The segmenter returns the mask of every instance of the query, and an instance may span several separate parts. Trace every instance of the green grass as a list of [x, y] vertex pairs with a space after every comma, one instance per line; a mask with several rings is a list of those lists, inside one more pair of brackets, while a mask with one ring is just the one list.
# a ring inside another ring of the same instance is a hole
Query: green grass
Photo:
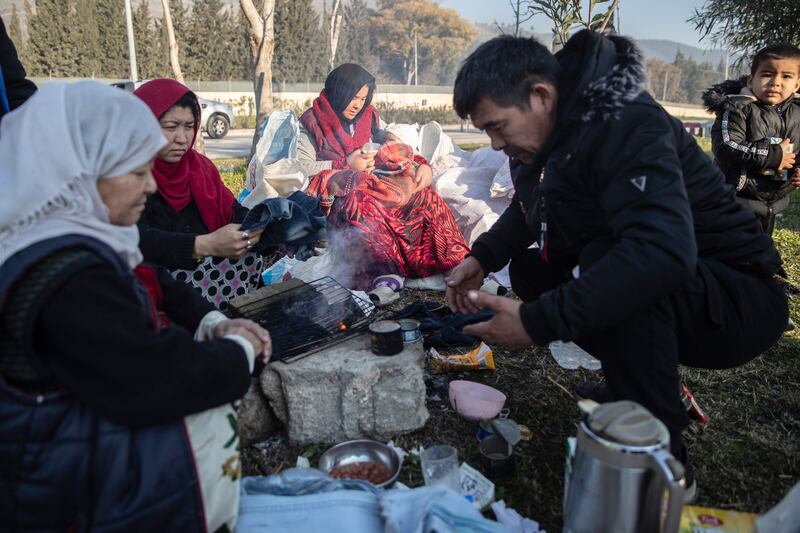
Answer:
[[[722, 371], [682, 369], [682, 378], [712, 421], [705, 428], [694, 423], [684, 434], [695, 468], [698, 487], [697, 505], [762, 513], [777, 503], [800, 478], [800, 328], [783, 336], [776, 345], [755, 360], [739, 368]], [[427, 376], [429, 422], [421, 429], [394, 439], [405, 450], [434, 443], [453, 444], [459, 451], [460, 458], [477, 468], [480, 464], [475, 435], [477, 427], [457, 417], [447, 403], [447, 383], [449, 379], [469, 379], [493, 386], [507, 393], [512, 419], [531, 428], [534, 439], [519, 444], [516, 450], [517, 469], [514, 478], [497, 486], [497, 499], [503, 498], [508, 505], [540, 522], [549, 532], [561, 531], [565, 439], [575, 434], [579, 414], [573, 389], [583, 379], [597, 379], [597, 374], [582, 370], [564, 370], [557, 365], [544, 347], [519, 350], [494, 349], [497, 371], [449, 375], [444, 379]], [[284, 443], [264, 453], [248, 447], [243, 452], [244, 475], [271, 474], [293, 465], [301, 453], [309, 457], [313, 466], [326, 445], [295, 447]], [[774, 237], [791, 282], [800, 285], [800, 192], [793, 194], [791, 205], [778, 221]], [[238, 194], [246, 169], [245, 159], [216, 161], [223, 170], [223, 180]], [[405, 464], [399, 480], [412, 487], [423, 484], [418, 464], [413, 458]], [[409, 291], [406, 298], [394, 304], [395, 309], [418, 299], [442, 300], [440, 293]], [[800, 299], [790, 299], [791, 316], [800, 324]], [[710, 151], [709, 139], [697, 139], [706, 152]]]
[[249, 158], [241, 158], [226, 158], [218, 159], [213, 161], [220, 173], [223, 182], [233, 193], [237, 197], [244, 187]]

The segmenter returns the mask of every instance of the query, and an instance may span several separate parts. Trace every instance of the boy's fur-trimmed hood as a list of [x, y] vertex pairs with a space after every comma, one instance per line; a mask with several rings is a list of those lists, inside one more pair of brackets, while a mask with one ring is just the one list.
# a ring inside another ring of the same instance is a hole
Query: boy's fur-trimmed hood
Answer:
[[[747, 88], [747, 77], [743, 76], [737, 79], [732, 79], [724, 81], [709, 88], [703, 93], [702, 98], [704, 104], [707, 110], [712, 113], [717, 113], [723, 111], [726, 103], [730, 96], [741, 96], [743, 89]], [[755, 99], [752, 95], [748, 89], [749, 97]]]

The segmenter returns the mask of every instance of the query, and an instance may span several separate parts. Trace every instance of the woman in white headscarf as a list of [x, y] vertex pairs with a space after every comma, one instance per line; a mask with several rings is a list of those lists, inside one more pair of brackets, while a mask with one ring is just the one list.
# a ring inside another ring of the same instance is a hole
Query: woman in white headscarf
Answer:
[[228, 404], [246, 393], [255, 360], [269, 358], [271, 346], [267, 332], [251, 321], [225, 319], [188, 286], [141, 262], [136, 224], [147, 198], [156, 188], [151, 172], [152, 160], [167, 141], [146, 105], [128, 93], [92, 81], [72, 84], [49, 83], [19, 109], [5, 116], [0, 126], [0, 179], [5, 191], [0, 198], [0, 498], [0, 516], [10, 529], [142, 531], [201, 531], [235, 524], [239, 479], [235, 416]]

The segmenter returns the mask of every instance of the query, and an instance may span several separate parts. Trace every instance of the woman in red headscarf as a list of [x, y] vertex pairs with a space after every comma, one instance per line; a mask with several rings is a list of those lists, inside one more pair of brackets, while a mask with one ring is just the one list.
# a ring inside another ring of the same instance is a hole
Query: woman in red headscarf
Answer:
[[240, 231], [240, 224], [247, 212], [236, 200], [224, 183], [212, 161], [192, 148], [200, 129], [200, 108], [196, 95], [181, 83], [170, 79], [156, 79], [142, 85], [133, 93], [148, 105], [158, 120], [168, 143], [157, 156], [152, 170], [159, 190], [148, 199], [139, 224], [140, 244], [145, 260], [168, 268], [176, 278], [193, 284], [207, 298], [219, 307], [225, 307], [230, 298], [243, 294], [257, 285], [263, 259], [247, 251], [257, 242], [262, 230]]
[[350, 285], [354, 288], [370, 290], [379, 286], [387, 273], [416, 279], [446, 271], [459, 263], [469, 250], [449, 208], [438, 194], [430, 189], [431, 169], [422, 156], [414, 156], [412, 151], [386, 146], [379, 151], [365, 144], [384, 139], [378, 112], [370, 103], [375, 89], [375, 78], [359, 65], [344, 64], [331, 71], [320, 95], [300, 118], [301, 129], [298, 144], [298, 158], [311, 177], [307, 193], [319, 197], [321, 206], [329, 211], [328, 219], [330, 227], [341, 229], [339, 242], [343, 241], [355, 270]]

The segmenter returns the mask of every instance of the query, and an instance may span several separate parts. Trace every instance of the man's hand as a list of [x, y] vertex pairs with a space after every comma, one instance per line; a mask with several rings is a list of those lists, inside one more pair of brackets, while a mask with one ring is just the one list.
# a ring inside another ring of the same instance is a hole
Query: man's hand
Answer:
[[223, 337], [226, 335], [238, 335], [248, 340], [253, 346], [256, 358], [260, 358], [266, 364], [269, 360], [272, 353], [272, 343], [268, 331], [251, 320], [238, 318], [225, 320], [221, 322], [215, 327], [214, 332], [215, 337]]
[[478, 261], [473, 256], [469, 256], [458, 265], [452, 268], [445, 278], [446, 286], [446, 300], [451, 310], [458, 313], [467, 314], [475, 313], [478, 309], [467, 297], [468, 291], [479, 289], [485, 276], [483, 271]]
[[487, 321], [463, 327], [463, 331], [468, 334], [479, 337], [488, 344], [505, 346], [511, 348], [520, 348], [533, 345], [533, 341], [529, 336], [523, 326], [520, 315], [521, 301], [501, 296], [495, 296], [473, 290], [468, 293], [469, 300], [479, 308], [488, 308], [495, 311], [494, 317]]
[[375, 167], [374, 156], [375, 158], [375, 152], [364, 153], [361, 149], [357, 149], [347, 156], [346, 160], [350, 169], [368, 173], [373, 171]]
[[791, 150], [787, 151], [787, 148], [792, 144], [791, 140], [787, 138], [782, 141], [779, 145], [782, 151], [782, 159], [780, 164], [777, 170], [785, 170], [790, 169], [795, 165], [796, 156]]

